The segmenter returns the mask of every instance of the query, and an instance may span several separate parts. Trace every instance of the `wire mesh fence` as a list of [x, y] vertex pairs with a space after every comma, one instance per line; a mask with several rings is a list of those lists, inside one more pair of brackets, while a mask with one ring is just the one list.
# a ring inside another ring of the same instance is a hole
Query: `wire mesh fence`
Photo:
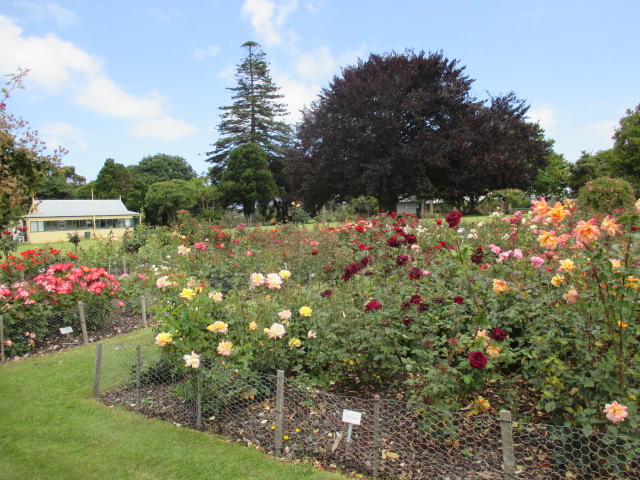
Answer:
[[20, 309], [5, 309], [0, 315], [0, 361], [18, 358], [28, 354], [51, 351], [92, 342], [124, 333], [148, 325], [151, 319], [147, 312], [147, 306], [152, 300], [147, 297], [138, 297], [123, 301], [78, 302], [51, 304], [36, 303], [25, 305]]
[[576, 479], [580, 480], [640, 478], [640, 439], [595, 434], [587, 435], [577, 428], [513, 422], [509, 412], [502, 411], [499, 416], [444, 412], [431, 407], [412, 408], [401, 398], [381, 398], [376, 395], [340, 395], [311, 387], [294, 379], [285, 378], [282, 372], [275, 376], [229, 370], [219, 365], [214, 367], [196, 362], [196, 369], [168, 359], [150, 342], [146, 345], [97, 343], [94, 395], [109, 405], [122, 405], [129, 409], [183, 426], [222, 434], [231, 439], [288, 458], [311, 458], [320, 466], [335, 466], [343, 470], [377, 478], [410, 479]]

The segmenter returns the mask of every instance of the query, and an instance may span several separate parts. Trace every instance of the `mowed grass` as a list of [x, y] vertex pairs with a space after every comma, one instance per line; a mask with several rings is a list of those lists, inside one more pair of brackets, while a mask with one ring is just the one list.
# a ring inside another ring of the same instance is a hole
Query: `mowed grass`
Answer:
[[[267, 479], [298, 479], [323, 480], [342, 478], [337, 475], [313, 469], [311, 465], [285, 463], [254, 449], [231, 443], [220, 437], [182, 428], [127, 411], [119, 407], [111, 408], [91, 398], [95, 344], [39, 357], [34, 357], [0, 366], [0, 480], [111, 479], [151, 479], [174, 480], [222, 479], [226, 480]], [[139, 331], [106, 342], [147, 342], [150, 331]]]

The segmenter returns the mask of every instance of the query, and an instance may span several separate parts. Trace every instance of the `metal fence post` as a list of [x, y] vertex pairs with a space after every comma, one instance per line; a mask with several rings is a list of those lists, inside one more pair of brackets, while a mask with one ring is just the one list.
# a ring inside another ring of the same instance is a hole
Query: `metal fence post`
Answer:
[[80, 320], [83, 339], [83, 344], [88, 344], [89, 342], [85, 317], [84, 307], [84, 303], [80, 300], [78, 303], [79, 314]]
[[102, 353], [102, 342], [98, 342], [96, 345], [96, 353], [94, 367], [93, 397], [98, 397], [100, 392], [100, 379], [101, 375]]
[[503, 456], [504, 478], [506, 480], [515, 480], [515, 462], [512, 431], [512, 420], [510, 411], [500, 410], [500, 417], [501, 435]]
[[141, 348], [139, 344], [136, 347], [136, 410], [139, 411], [141, 407]]
[[202, 381], [203, 372], [198, 369], [197, 372], [197, 405], [196, 428], [198, 430], [203, 430], [203, 417], [202, 413], [203, 395], [203, 379]]
[[374, 398], [373, 429], [373, 445], [372, 460], [373, 478], [376, 479], [378, 478], [379, 461], [380, 453], [379, 445], [380, 437], [380, 404], [381, 404], [379, 395], [375, 395]]
[[275, 451], [277, 455], [282, 455], [283, 433], [284, 399], [284, 371], [278, 369], [277, 373], [276, 394], [276, 412], [275, 445]]
[[141, 308], [142, 322], [144, 327], [147, 327], [147, 323], [146, 304], [146, 300], [145, 296], [141, 296]]
[[4, 344], [3, 316], [1, 314], [0, 317], [0, 362], [4, 362], [5, 359]]

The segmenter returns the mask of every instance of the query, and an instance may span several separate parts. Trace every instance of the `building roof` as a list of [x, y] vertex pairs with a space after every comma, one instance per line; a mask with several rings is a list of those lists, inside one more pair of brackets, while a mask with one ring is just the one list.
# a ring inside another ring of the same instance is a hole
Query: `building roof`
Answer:
[[121, 200], [92, 200], [88, 199], [78, 200], [35, 200], [30, 210], [29, 214], [24, 217], [29, 218], [62, 217], [86, 217], [97, 216], [101, 217], [110, 216], [136, 216], [140, 213], [129, 211], [124, 205]]

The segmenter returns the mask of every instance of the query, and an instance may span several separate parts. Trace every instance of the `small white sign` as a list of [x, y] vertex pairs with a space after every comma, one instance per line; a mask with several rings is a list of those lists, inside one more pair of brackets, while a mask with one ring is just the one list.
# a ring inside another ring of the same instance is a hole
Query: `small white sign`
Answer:
[[343, 412], [342, 421], [346, 423], [357, 425], [360, 425], [362, 413], [360, 412], [344, 409]]
[[69, 327], [62, 327], [59, 329], [61, 334], [68, 334], [73, 333], [73, 330], [71, 326], [67, 326]]

